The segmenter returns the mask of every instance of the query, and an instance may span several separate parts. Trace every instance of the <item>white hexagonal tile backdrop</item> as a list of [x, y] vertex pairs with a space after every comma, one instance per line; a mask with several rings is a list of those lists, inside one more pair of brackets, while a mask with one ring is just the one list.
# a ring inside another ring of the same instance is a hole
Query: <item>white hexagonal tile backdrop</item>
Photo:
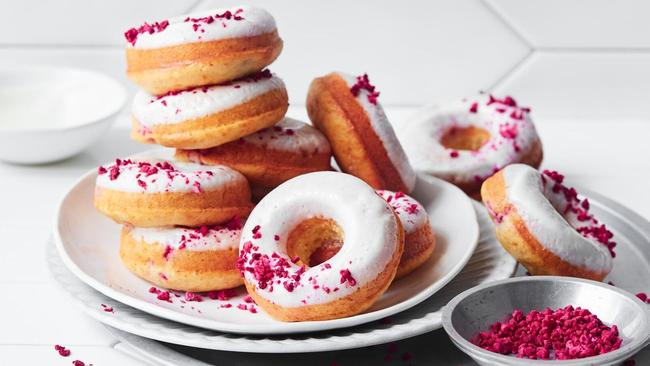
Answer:
[[[484, 90], [502, 94], [509, 93], [533, 107], [536, 115], [543, 118], [626, 119], [648, 119], [650, 97], [650, 24], [646, 19], [650, 11], [650, 2], [642, 0], [431, 0], [400, 1], [376, 0], [301, 0], [250, 0], [246, 2], [267, 8], [276, 16], [280, 32], [285, 41], [285, 51], [271, 68], [286, 79], [293, 106], [303, 105], [308, 84], [313, 77], [334, 70], [343, 70], [355, 73], [368, 72], [381, 91], [383, 104], [394, 106], [413, 106], [454, 98]], [[129, 26], [195, 10], [234, 5], [232, 0], [138, 0], [63, 0], [44, 2], [33, 0], [17, 1], [5, 1], [0, 16], [0, 66], [46, 63], [87, 67], [111, 74], [135, 90], [125, 78], [122, 33]]]

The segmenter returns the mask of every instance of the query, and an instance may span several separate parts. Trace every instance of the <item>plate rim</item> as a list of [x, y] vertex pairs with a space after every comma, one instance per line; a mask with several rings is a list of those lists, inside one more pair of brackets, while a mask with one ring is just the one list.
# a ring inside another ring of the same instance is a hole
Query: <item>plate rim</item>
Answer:
[[[468, 197], [457, 187], [436, 177], [418, 175], [418, 179], [430, 184], [439, 184], [461, 196], [472, 212], [474, 232], [471, 245], [467, 248], [463, 256], [444, 277], [428, 286], [415, 296], [386, 308], [368, 313], [363, 313], [349, 317], [325, 321], [312, 322], [278, 323], [282, 326], [273, 323], [263, 326], [256, 325], [254, 329], [249, 325], [235, 324], [203, 319], [159, 306], [122, 293], [100, 282], [80, 268], [70, 256], [66, 249], [61, 236], [60, 224], [64, 204], [74, 190], [79, 187], [82, 182], [97, 174], [95, 169], [91, 169], [70, 185], [57, 204], [53, 226], [53, 232], [54, 242], [64, 265], [80, 280], [97, 291], [112, 299], [142, 311], [161, 318], [208, 330], [232, 333], [254, 335], [307, 333], [347, 328], [381, 319], [409, 309], [424, 301], [439, 291], [457, 276], [468, 263], [477, 247], [480, 236], [480, 228], [472, 200]], [[155, 154], [160, 149], [153, 149], [136, 155], [145, 156], [149, 153]]]

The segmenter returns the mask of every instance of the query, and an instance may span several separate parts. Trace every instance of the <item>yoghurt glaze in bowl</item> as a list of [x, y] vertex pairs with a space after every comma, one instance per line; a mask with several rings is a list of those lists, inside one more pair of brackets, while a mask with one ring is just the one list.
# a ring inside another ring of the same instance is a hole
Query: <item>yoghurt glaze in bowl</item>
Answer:
[[100, 73], [88, 70], [62, 67], [40, 66], [31, 66], [0, 69], [0, 160], [11, 163], [26, 164], [38, 164], [58, 161], [75, 155], [100, 138], [109, 127], [124, 105], [126, 97], [126, 92], [123, 86], [113, 79]]

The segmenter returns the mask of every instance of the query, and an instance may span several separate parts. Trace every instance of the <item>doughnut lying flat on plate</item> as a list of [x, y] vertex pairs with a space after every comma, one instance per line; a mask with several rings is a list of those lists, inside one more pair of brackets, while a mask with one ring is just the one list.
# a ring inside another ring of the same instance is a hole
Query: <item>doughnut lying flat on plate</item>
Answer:
[[252, 209], [250, 188], [244, 176], [234, 170], [224, 166], [203, 166], [196, 164], [182, 163], [157, 160], [125, 160], [117, 159], [115, 163], [99, 167], [96, 183], [94, 203], [97, 209], [117, 222], [142, 227], [171, 226], [175, 225], [190, 226], [213, 225], [225, 222], [236, 216], [245, 218]]
[[234, 140], [273, 125], [282, 119], [288, 109], [288, 98], [284, 82], [267, 70], [224, 84], [171, 92], [158, 96], [154, 96], [142, 91], [137, 94], [133, 103], [133, 124], [131, 136], [134, 140], [147, 143], [157, 143], [164, 146], [188, 149], [199, 149], [217, 146]]
[[496, 234], [503, 247], [534, 275], [558, 275], [580, 277], [597, 280], [602, 280], [612, 269], [615, 243], [612, 239], [614, 235], [589, 212], [590, 205], [588, 200], [579, 196], [575, 189], [563, 185], [563, 176], [553, 171], [546, 171], [542, 174], [527, 165], [514, 164], [506, 167], [485, 181], [481, 191], [483, 201], [496, 225]]
[[[399, 218], [405, 233], [405, 237], [404, 250], [402, 254], [395, 279], [404, 277], [416, 269], [430, 258], [435, 248], [436, 238], [430, 224], [428, 216], [421, 204], [411, 197], [401, 192], [395, 192], [384, 190], [377, 190], [376, 193], [387, 201], [393, 209]], [[332, 243], [328, 242], [315, 250], [310, 257], [311, 262], [320, 263], [329, 259], [335, 255], [341, 249], [339, 243]]]
[[377, 98], [379, 94], [369, 82], [367, 75], [356, 77], [341, 73], [332, 73], [313, 80], [310, 86], [307, 101], [308, 114], [315, 127], [322, 131], [331, 143], [335, 158], [342, 171], [357, 176], [376, 189], [385, 189], [409, 193], [414, 187], [416, 178], [412, 168]]
[[177, 150], [176, 159], [183, 161], [189, 161], [211, 165], [226, 165], [242, 173], [251, 184], [254, 194], [256, 189], [267, 192], [284, 182], [299, 175], [317, 171], [331, 170], [331, 149], [328, 141], [320, 132], [308, 124], [290, 118], [286, 118], [277, 125], [244, 137], [236, 141], [209, 149], [197, 150]]
[[[359, 179], [348, 174], [333, 172], [315, 172], [293, 178], [273, 190], [256, 206], [243, 229], [239, 253], [238, 268], [242, 271], [246, 288], [258, 305], [274, 318], [283, 321], [302, 321], [334, 319], [354, 315], [370, 307], [388, 287], [395, 276], [404, 245], [404, 232], [397, 216], [389, 205], [369, 186]], [[309, 259], [315, 249], [327, 242], [342, 242], [342, 247], [335, 256], [320, 264], [310, 266]]]
[[226, 82], [261, 70], [275, 60], [282, 50], [282, 41], [278, 35], [274, 18], [265, 10], [253, 7], [239, 7], [231, 9], [216, 9], [143, 25], [128, 30], [125, 34], [127, 42], [127, 73], [129, 78], [148, 92], [155, 95], [163, 94], [169, 91]]
[[204, 226], [197, 228], [134, 228], [130, 226], [124, 226], [121, 235], [120, 257], [125, 266], [142, 278], [159, 286], [170, 289], [197, 292], [226, 289], [240, 286], [243, 282], [236, 265], [241, 228], [241, 222], [236, 218], [224, 224], [216, 226]]
[[464, 99], [447, 105], [433, 107], [423, 112], [415, 120], [409, 121], [399, 135], [408, 157], [416, 171], [441, 178], [457, 185], [469, 195], [478, 199], [482, 181], [510, 163], [523, 163], [538, 168], [543, 158], [542, 146], [529, 113], [530, 109], [519, 105], [510, 97], [499, 99], [489, 95], [480, 95], [474, 98]]

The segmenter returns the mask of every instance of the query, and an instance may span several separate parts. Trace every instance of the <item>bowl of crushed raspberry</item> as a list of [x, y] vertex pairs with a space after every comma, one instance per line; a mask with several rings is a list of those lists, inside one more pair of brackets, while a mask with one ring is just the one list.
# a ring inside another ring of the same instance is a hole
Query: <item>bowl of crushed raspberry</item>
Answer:
[[619, 365], [650, 342], [650, 308], [637, 296], [610, 285], [589, 280], [568, 277], [548, 276], [530, 276], [513, 278], [487, 284], [470, 289], [456, 296], [444, 309], [442, 319], [443, 327], [455, 345], [481, 365]]

